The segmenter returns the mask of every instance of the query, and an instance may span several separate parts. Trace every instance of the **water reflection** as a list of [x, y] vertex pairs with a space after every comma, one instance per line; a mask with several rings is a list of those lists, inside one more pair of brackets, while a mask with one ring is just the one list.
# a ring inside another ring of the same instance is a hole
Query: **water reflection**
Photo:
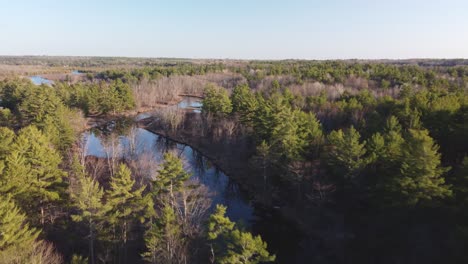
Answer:
[[40, 76], [31, 76], [30, 79], [31, 80], [33, 84], [37, 85], [41, 85], [43, 84], [48, 85], [52, 85], [54, 82], [51, 80], [44, 78]]
[[146, 130], [135, 127], [120, 130], [125, 132], [124, 134], [114, 133], [104, 133], [101, 131], [107, 131], [108, 127], [100, 130], [94, 130], [87, 132], [83, 135], [86, 147], [86, 155], [104, 158], [115, 155], [121, 158], [128, 158], [137, 159], [150, 156], [153, 162], [159, 164], [161, 161], [164, 153], [168, 151], [173, 151], [179, 155], [185, 162], [186, 169], [192, 173], [192, 177], [208, 188], [212, 193], [213, 206], [216, 204], [225, 204], [228, 208], [227, 214], [232, 220], [236, 221], [243, 220], [249, 227], [253, 218], [253, 208], [246, 196], [240, 191], [239, 186], [228, 177], [202, 155], [188, 146], [177, 143], [167, 138], [152, 133]]

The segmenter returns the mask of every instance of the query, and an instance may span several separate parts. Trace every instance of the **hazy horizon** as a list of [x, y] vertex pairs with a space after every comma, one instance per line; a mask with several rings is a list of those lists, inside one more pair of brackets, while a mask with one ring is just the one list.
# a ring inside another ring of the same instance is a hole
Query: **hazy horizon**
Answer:
[[468, 57], [422, 57], [394, 58], [328, 58], [322, 58], [318, 59], [308, 58], [272, 58], [274, 59], [266, 58], [226, 58], [192, 57], [162, 57], [140, 56], [122, 56], [118, 55], [114, 56], [86, 55], [63, 55], [33, 54], [27, 54], [21, 55], [11, 54], [0, 54], [0, 57], [35, 57], [39, 58], [44, 57], [58, 58], [62, 57], [73, 58], [116, 58], [139, 59], [163, 59], [171, 60], [169, 59], [184, 60], [221, 60], [244, 61], [286, 61], [290, 60], [299, 61], [364, 61], [400, 61], [423, 60], [468, 60]]
[[106, 57], [163, 58], [207, 59], [260, 60], [283, 60], [287, 59], [310, 60], [358, 59], [363, 60], [450, 59], [468, 58], [468, 35], [464, 34], [468, 21], [464, 11], [468, 10], [468, 3], [460, 0], [437, 1], [429, 0], [378, 2], [367, 0], [337, 1], [309, 1], [303, 0], [281, 1], [259, 1], [253, 2], [244, 0], [227, 3], [210, 0], [192, 2], [179, 0], [170, 2], [156, 1], [102, 1], [98, 3], [88, 0], [77, 2], [20, 0], [13, 2], [3, 1], [0, 13], [0, 34], [4, 36], [0, 48], [0, 54], [8, 56], [59, 56]]

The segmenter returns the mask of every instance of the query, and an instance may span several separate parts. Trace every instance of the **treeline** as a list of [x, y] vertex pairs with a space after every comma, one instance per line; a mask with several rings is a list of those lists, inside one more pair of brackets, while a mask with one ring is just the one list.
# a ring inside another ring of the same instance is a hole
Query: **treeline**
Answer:
[[252, 62], [244, 66], [238, 67], [229, 67], [230, 70], [241, 74], [250, 81], [257, 81], [269, 76], [293, 76], [297, 83], [308, 81], [318, 81], [326, 84], [343, 83], [350, 77], [359, 78], [375, 82], [377, 87], [385, 89], [391, 87], [406, 84], [418, 85], [431, 88], [447, 88], [460, 85], [462, 86], [466, 85], [468, 78], [468, 66], [446, 67], [424, 67], [416, 65], [397, 65], [389, 63], [359, 62], [334, 61], [314, 62], [302, 61], [304, 62], [286, 61], [284, 62]]
[[183, 63], [178, 64], [169, 64], [160, 66], [148, 67], [126, 70], [116, 70], [118, 69], [109, 70], [96, 74], [96, 78], [104, 80], [115, 80], [120, 79], [128, 83], [136, 82], [144, 80], [154, 80], [159, 79], [163, 77], [168, 77], [176, 75], [186, 75], [190, 76], [197, 75], [204, 75], [208, 73], [214, 73], [221, 72], [225, 69], [225, 65], [221, 63], [211, 64], [201, 64]]

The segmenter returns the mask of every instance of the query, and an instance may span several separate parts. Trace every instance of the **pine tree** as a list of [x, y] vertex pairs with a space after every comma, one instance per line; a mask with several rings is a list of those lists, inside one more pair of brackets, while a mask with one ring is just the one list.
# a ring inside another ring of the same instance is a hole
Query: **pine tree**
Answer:
[[264, 187], [266, 187], [267, 175], [267, 170], [270, 166], [276, 159], [273, 152], [272, 151], [271, 147], [267, 142], [263, 140], [257, 147], [256, 150], [256, 154], [253, 158], [252, 156], [251, 162], [253, 166], [262, 170], [262, 173], [264, 182]]
[[345, 132], [341, 130], [331, 132], [328, 137], [330, 148], [328, 154], [328, 163], [337, 174], [343, 173], [346, 178], [353, 178], [359, 170], [361, 170], [366, 164], [366, 159], [362, 158], [366, 154], [365, 143], [366, 142], [360, 143], [360, 133], [352, 127]]
[[218, 87], [210, 84], [205, 87], [204, 94], [204, 98], [202, 104], [202, 111], [208, 113], [212, 113], [220, 115], [229, 115], [232, 111], [232, 104], [227, 92], [224, 88]]
[[258, 106], [258, 104], [255, 96], [250, 89], [248, 85], [244, 84], [245, 85], [239, 85], [234, 88], [231, 98], [233, 108], [233, 112], [239, 113], [241, 122], [248, 124], [252, 124], [251, 123], [254, 117], [254, 114]]
[[254, 264], [266, 262], [270, 262], [275, 260], [275, 256], [270, 254], [267, 250], [267, 244], [262, 240], [260, 236], [254, 236], [249, 232], [245, 232], [235, 229], [237, 230], [232, 231], [231, 236], [232, 242], [228, 244], [228, 249], [227, 254], [224, 258], [220, 260], [220, 263], [226, 264], [237, 263], [250, 264]]
[[157, 223], [153, 223], [150, 227], [145, 233], [144, 238], [145, 242], [146, 250], [142, 255], [142, 256], [146, 262], [154, 264], [158, 263], [161, 256], [161, 252], [164, 248], [163, 241], [163, 236], [162, 231]]
[[271, 143], [276, 149], [277, 153], [282, 153], [284, 158], [288, 161], [292, 161], [301, 159], [304, 149], [307, 144], [304, 138], [299, 137], [298, 133], [299, 127], [298, 123], [295, 122], [294, 114], [290, 108], [286, 108], [279, 113], [279, 122], [272, 128]]
[[9, 196], [2, 196], [2, 199], [0, 199], [0, 251], [6, 251], [10, 248], [19, 247], [27, 248], [32, 246], [40, 232], [33, 228], [30, 228], [26, 220], [26, 217], [15, 204]]
[[274, 129], [279, 126], [284, 119], [284, 117], [289, 115], [283, 113], [289, 108], [287, 104], [281, 94], [278, 93], [273, 95], [267, 100], [264, 99], [261, 94], [257, 94], [258, 106], [253, 119], [253, 126], [256, 136], [258, 140], [265, 140], [268, 142], [271, 140]]
[[171, 206], [166, 204], [163, 208], [161, 214], [156, 223], [155, 222], [145, 234], [145, 243], [148, 250], [142, 255], [149, 263], [182, 263], [181, 258], [183, 258], [182, 254], [180, 254], [180, 250], [185, 242], [182, 233], [180, 224], [177, 220], [174, 210]]
[[96, 181], [82, 173], [78, 173], [78, 186], [72, 193], [72, 198], [76, 207], [79, 211], [78, 214], [72, 215], [72, 221], [85, 223], [88, 229], [88, 233], [87, 237], [89, 242], [89, 250], [90, 262], [94, 263], [95, 259], [94, 254], [94, 242], [98, 232], [98, 230], [102, 225], [105, 219], [105, 215], [110, 209], [104, 202], [104, 192], [103, 190]]
[[0, 173], [0, 193], [5, 194], [9, 194], [16, 198], [20, 199], [23, 195], [28, 195], [24, 193], [29, 191], [29, 185], [26, 183], [33, 181], [33, 179], [28, 179], [31, 175], [31, 165], [27, 162], [26, 158], [22, 155], [16, 150], [10, 153], [6, 158], [3, 164], [4, 168], [2, 173]]
[[294, 110], [294, 120], [298, 125], [297, 135], [304, 141], [304, 147], [303, 152], [311, 152], [314, 150], [318, 151], [319, 146], [323, 143], [323, 133], [321, 124], [313, 113], [306, 113], [299, 110]]
[[249, 264], [256, 264], [262, 262], [270, 262], [275, 260], [275, 255], [271, 255], [267, 250], [267, 244], [262, 240], [260, 236], [254, 236], [250, 233], [245, 231], [239, 230], [229, 218], [225, 216], [226, 211], [226, 207], [218, 204], [215, 211], [210, 217], [208, 224], [208, 231], [207, 236], [212, 246], [212, 262], [224, 264], [236, 263]]
[[222, 235], [230, 233], [234, 228], [235, 223], [231, 222], [229, 218], [225, 216], [227, 208], [225, 206], [221, 205], [217, 205], [214, 213], [210, 216], [208, 224], [208, 231], [207, 235], [209, 240], [215, 240]]
[[183, 167], [182, 160], [177, 157], [171, 153], [164, 153], [164, 161], [161, 165], [161, 167], [158, 171], [158, 174], [156, 178], [153, 182], [153, 191], [155, 195], [162, 193], [169, 193], [171, 198], [174, 199], [174, 192], [177, 191], [190, 176], [190, 174], [185, 171]]
[[0, 127], [0, 162], [2, 162], [10, 151], [11, 145], [15, 138], [15, 134], [14, 131], [8, 128], [4, 127]]
[[450, 169], [441, 167], [440, 155], [438, 152], [438, 146], [434, 144], [433, 140], [429, 135], [427, 130], [419, 130], [409, 129], [409, 137], [403, 149], [402, 158], [402, 163], [400, 169], [401, 173], [400, 177], [395, 177], [393, 184], [393, 190], [401, 195], [404, 202], [411, 205], [414, 205], [421, 201], [430, 200], [437, 198], [449, 197], [452, 193], [449, 186], [445, 184], [445, 180], [442, 175]]
[[107, 215], [107, 220], [111, 225], [111, 240], [114, 244], [123, 246], [124, 256], [123, 255], [124, 262], [126, 257], [126, 246], [129, 239], [129, 235], [133, 224], [136, 220], [144, 221], [145, 214], [143, 214], [145, 207], [144, 201], [142, 194], [145, 186], [135, 190], [135, 182], [131, 176], [131, 172], [127, 166], [123, 164], [121, 164], [117, 173], [111, 178], [110, 185], [110, 190], [107, 191], [106, 196], [107, 203], [110, 209]]
[[2, 182], [2, 186], [8, 186], [16, 190], [13, 194], [13, 198], [21, 205], [23, 210], [28, 213], [33, 212], [38, 209], [40, 210], [40, 220], [41, 224], [45, 224], [46, 210], [48, 205], [61, 199], [65, 194], [66, 186], [63, 181], [66, 173], [59, 168], [61, 161], [61, 157], [51, 145], [49, 139], [34, 126], [28, 126], [20, 131], [16, 139], [11, 147], [11, 153], [6, 157], [5, 168]]

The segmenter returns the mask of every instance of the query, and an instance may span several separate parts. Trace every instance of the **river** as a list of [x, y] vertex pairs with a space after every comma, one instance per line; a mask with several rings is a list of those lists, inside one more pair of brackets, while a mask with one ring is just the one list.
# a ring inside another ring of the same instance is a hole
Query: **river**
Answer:
[[[184, 160], [185, 168], [192, 173], [192, 177], [207, 187], [211, 194], [212, 202], [211, 211], [217, 203], [227, 205], [227, 215], [231, 220], [239, 222], [254, 234], [260, 234], [267, 243], [269, 251], [277, 255], [277, 263], [308, 263], [306, 255], [311, 254], [303, 245], [303, 237], [292, 223], [285, 221], [275, 209], [263, 208], [255, 204], [247, 192], [242, 190], [241, 186], [229, 177], [200, 153], [189, 146], [177, 143], [171, 140], [136, 126], [134, 121], [149, 117], [151, 113], [144, 113], [129, 122], [122, 120], [111, 122], [103, 126], [94, 128], [83, 135], [86, 145], [86, 155], [101, 157], [106, 157], [106, 146], [112, 136], [119, 143], [114, 146], [120, 156], [131, 156], [136, 159], [148, 159], [157, 164], [161, 162], [163, 154], [167, 151], [172, 151], [178, 154]], [[174, 107], [189, 109], [199, 113], [201, 105], [200, 99], [188, 97]]]
[[[38, 85], [43, 85], [41, 84], [50, 85], [54, 84], [54, 81], [50, 80], [39, 75], [34, 75], [36, 76], [30, 76], [29, 78], [33, 84]], [[82, 75], [83, 73], [77, 70], [73, 70], [71, 73], [71, 75]]]

